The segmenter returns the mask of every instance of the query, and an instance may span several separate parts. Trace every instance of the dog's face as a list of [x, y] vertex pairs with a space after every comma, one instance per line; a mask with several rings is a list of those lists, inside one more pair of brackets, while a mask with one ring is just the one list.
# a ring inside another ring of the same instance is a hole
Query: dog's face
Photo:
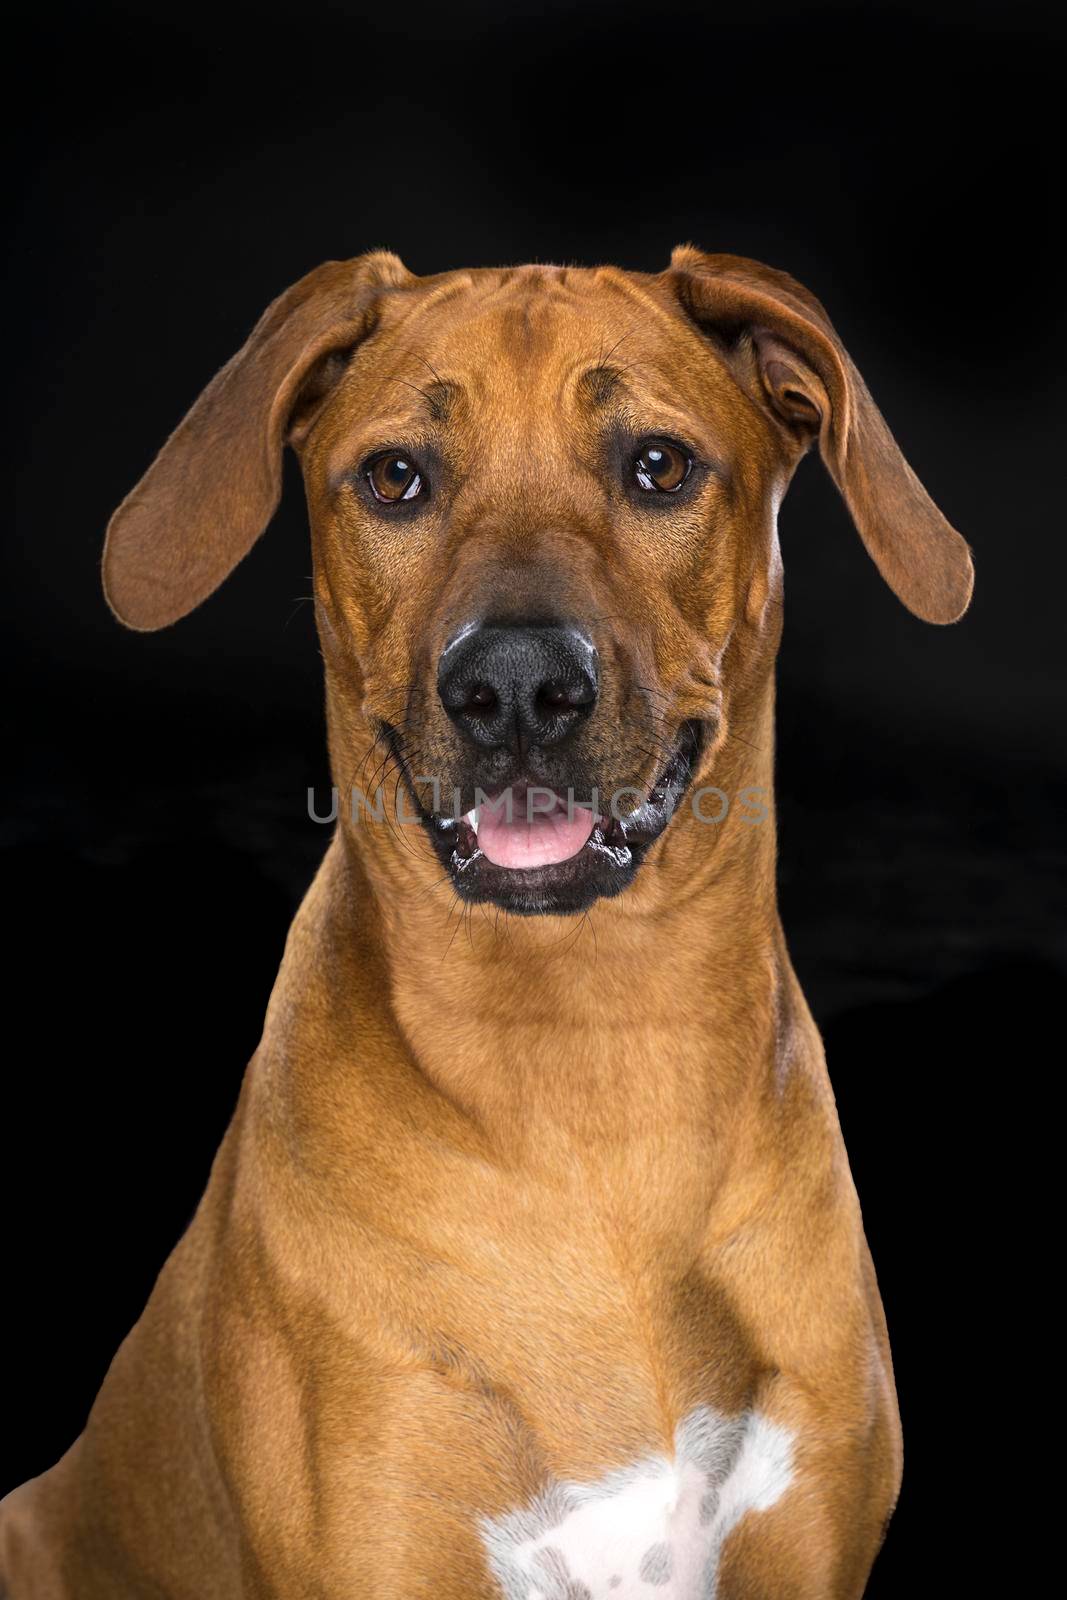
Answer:
[[[113, 605], [133, 625], [156, 626], [190, 608], [237, 560], [274, 508], [280, 442], [288, 436], [301, 454], [311, 516], [318, 619], [328, 677], [335, 776], [343, 790], [374, 773], [366, 752], [386, 745], [433, 847], [463, 896], [523, 912], [573, 912], [624, 889], [667, 828], [694, 773], [710, 770], [748, 696], [765, 684], [780, 629], [776, 510], [799, 457], [816, 436], [870, 551], [905, 602], [933, 620], [950, 620], [965, 607], [971, 581], [967, 550], [915, 483], [818, 304], [790, 280], [749, 263], [679, 250], [666, 274], [531, 267], [414, 278], [392, 257], [379, 255], [319, 270], [270, 310], [247, 347], [209, 390], [112, 524], [105, 575]], [[179, 514], [199, 457], [202, 492], [236, 528], [196, 532], [177, 548], [162, 522]], [[244, 442], [257, 408], [260, 429]]]
[[769, 601], [774, 582], [774, 508], [796, 454], [693, 325], [621, 272], [523, 270], [454, 275], [394, 300], [310, 427], [301, 451], [311, 510], [321, 634], [330, 673], [360, 686], [360, 714], [391, 743], [432, 841], [463, 895], [523, 911], [573, 911], [623, 888], [666, 825], [698, 758], [709, 759], [725, 727], [724, 654], [738, 626], [776, 636], [779, 612]]

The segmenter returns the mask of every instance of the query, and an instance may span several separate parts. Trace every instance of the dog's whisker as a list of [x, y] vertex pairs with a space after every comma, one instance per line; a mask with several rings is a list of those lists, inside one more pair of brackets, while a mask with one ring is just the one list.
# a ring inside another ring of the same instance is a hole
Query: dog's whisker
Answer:
[[416, 358], [422, 362], [430, 372], [437, 384], [443, 388], [446, 387], [444, 382], [432, 365], [421, 353], [416, 353]]
[[[459, 916], [442, 956], [442, 960], [446, 959], [450, 952], [463, 920], [464, 902], [455, 894], [453, 909], [459, 908]], [[451, 920], [452, 910], [449, 911], [449, 921]]]
[[295, 597], [292, 611], [289, 614], [283, 626], [283, 631], [286, 631], [302, 605], [313, 602], [315, 596], [311, 595], [300, 596]]
[[407, 387], [420, 394], [427, 402], [432, 407], [434, 403], [433, 397], [428, 392], [417, 385], [403, 379], [399, 380]]

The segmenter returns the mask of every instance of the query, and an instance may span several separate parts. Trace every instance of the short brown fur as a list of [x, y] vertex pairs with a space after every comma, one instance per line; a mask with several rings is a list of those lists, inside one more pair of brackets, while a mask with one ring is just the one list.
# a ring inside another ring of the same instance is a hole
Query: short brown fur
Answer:
[[[504, 917], [475, 906], [460, 920], [422, 830], [342, 819], [291, 932], [258, 1047], [198, 1212], [110, 1369], [84, 1433], [58, 1465], [8, 1498], [0, 1518], [0, 1569], [13, 1600], [234, 1600], [245, 1597], [489, 1600], [496, 1595], [476, 1525], [536, 1495], [545, 1475], [582, 1480], [669, 1446], [679, 1418], [703, 1403], [733, 1415], [753, 1405], [796, 1435], [796, 1479], [775, 1507], [743, 1521], [727, 1543], [719, 1587], [723, 1599], [850, 1600], [861, 1595], [901, 1478], [900, 1431], [884, 1320], [817, 1031], [789, 962], [776, 909], [774, 816], [758, 827], [736, 804], [718, 827], [681, 808], [629, 888], [582, 919]], [[708, 729], [696, 782], [772, 800], [773, 664], [782, 622], [776, 511], [800, 456], [815, 441], [880, 571], [917, 615], [947, 623], [966, 609], [972, 580], [968, 551], [915, 481], [818, 302], [781, 272], [681, 246], [661, 275], [539, 266], [415, 277], [386, 251], [318, 269], [275, 303], [112, 520], [103, 566], [109, 602], [132, 628], [168, 625], [209, 595], [263, 530], [277, 504], [284, 441], [298, 449], [307, 485], [333, 776], [343, 796], [383, 760], [382, 725], [397, 729], [412, 770], [456, 774], [457, 743], [433, 691], [433, 663], [464, 618], [545, 606], [589, 620], [605, 669], [600, 706], [582, 753], [604, 789], [654, 780], [659, 753], [689, 718]], [[609, 439], [634, 427], [683, 432], [708, 466], [700, 492], [666, 516], [616, 492]], [[399, 436], [433, 454], [440, 491], [418, 521], [384, 523], [357, 495], [352, 474], [370, 449]]]

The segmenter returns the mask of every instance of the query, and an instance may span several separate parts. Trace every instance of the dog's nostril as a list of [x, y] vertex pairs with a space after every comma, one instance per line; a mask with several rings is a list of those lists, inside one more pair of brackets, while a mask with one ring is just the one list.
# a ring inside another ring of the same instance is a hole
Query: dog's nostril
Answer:
[[469, 694], [463, 709], [471, 714], [487, 714], [493, 711], [499, 703], [497, 694], [490, 685], [480, 684], [474, 687]]
[[557, 712], [584, 709], [590, 702], [590, 696], [579, 691], [554, 684], [546, 684], [539, 689], [536, 698], [538, 703], [543, 707]]

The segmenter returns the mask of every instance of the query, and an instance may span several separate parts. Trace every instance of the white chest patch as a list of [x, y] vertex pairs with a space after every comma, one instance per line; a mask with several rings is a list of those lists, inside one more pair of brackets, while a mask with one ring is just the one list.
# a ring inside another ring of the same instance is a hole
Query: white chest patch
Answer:
[[651, 1456], [590, 1483], [553, 1482], [529, 1505], [494, 1519], [482, 1518], [482, 1534], [491, 1568], [505, 1600], [716, 1600], [721, 1551], [728, 1535], [746, 1513], [763, 1511], [777, 1502], [792, 1481], [792, 1435], [753, 1411], [731, 1420], [702, 1405], [685, 1417], [676, 1430], [673, 1457]]

